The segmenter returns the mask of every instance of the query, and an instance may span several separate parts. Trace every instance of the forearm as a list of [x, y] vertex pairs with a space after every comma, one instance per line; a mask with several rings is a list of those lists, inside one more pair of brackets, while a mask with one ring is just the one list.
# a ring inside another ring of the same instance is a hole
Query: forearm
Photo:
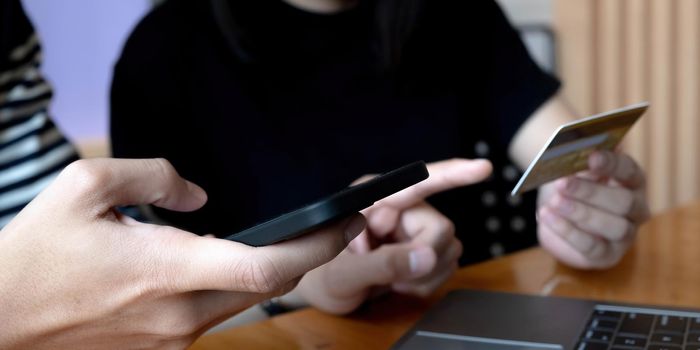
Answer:
[[550, 136], [557, 128], [563, 124], [577, 119], [577, 115], [564, 99], [561, 95], [556, 95], [532, 114], [516, 133], [509, 146], [509, 156], [518, 167], [525, 169], [548, 140]]
[[[509, 155], [513, 160], [521, 169], [525, 169], [534, 158], [547, 141], [552, 133], [561, 125], [578, 118], [573, 110], [560, 95], [553, 97], [546, 103], [539, 108], [523, 125], [518, 131], [511, 142], [509, 149]], [[540, 186], [539, 191], [537, 205], [539, 209], [556, 191], [552, 183]]]

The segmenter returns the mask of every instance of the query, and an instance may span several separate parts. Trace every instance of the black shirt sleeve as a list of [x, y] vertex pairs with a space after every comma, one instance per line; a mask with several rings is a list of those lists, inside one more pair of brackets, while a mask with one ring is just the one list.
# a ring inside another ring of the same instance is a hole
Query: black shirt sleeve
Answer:
[[514, 135], [532, 114], [558, 91], [560, 84], [557, 79], [542, 71], [529, 55], [517, 31], [513, 28], [496, 2], [492, 0], [482, 0], [479, 11], [487, 20], [482, 22], [486, 27], [484, 31], [484, 46], [486, 50], [485, 74], [487, 74], [484, 95], [491, 115], [495, 117], [495, 122], [499, 130], [497, 137], [503, 145], [509, 145]]

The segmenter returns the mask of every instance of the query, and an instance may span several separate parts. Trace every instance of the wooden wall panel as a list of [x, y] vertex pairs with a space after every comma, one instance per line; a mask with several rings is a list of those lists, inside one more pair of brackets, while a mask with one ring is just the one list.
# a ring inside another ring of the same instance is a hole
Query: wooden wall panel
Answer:
[[[595, 68], [594, 45], [594, 17], [595, 9], [592, 2], [558, 0], [554, 5], [559, 9], [555, 11], [556, 33], [559, 48], [557, 54], [558, 54], [560, 70], [565, 73], [564, 89], [572, 102], [578, 113], [585, 115], [595, 112], [594, 105], [595, 79], [594, 72]], [[570, 46], [566, 43], [577, 43]], [[561, 7], [565, 4], [566, 8]]]
[[[623, 58], [622, 64], [623, 98], [623, 104], [630, 104], [649, 99], [649, 56], [650, 48], [648, 38], [650, 29], [648, 21], [650, 8], [649, 0], [627, 0], [623, 2], [623, 12], [625, 16], [623, 37], [621, 49]], [[651, 121], [647, 118], [642, 118], [631, 131], [626, 141], [627, 150], [640, 164], [645, 169], [649, 169], [649, 125]]]
[[650, 163], [647, 169], [650, 178], [655, 180], [649, 183], [649, 194], [654, 200], [653, 204], [655, 209], [664, 209], [670, 206], [675, 196], [671, 186], [674, 173], [674, 147], [671, 132], [673, 128], [675, 116], [675, 102], [673, 98], [675, 94], [674, 76], [675, 66], [673, 58], [675, 54], [675, 31], [673, 30], [675, 0], [651, 0], [650, 32], [651, 62], [651, 71], [650, 100], [652, 104], [649, 114], [645, 117], [650, 120], [651, 130], [649, 141], [653, 144], [650, 148]]
[[684, 203], [695, 199], [700, 191], [700, 72], [700, 0], [680, 0], [678, 22], [678, 30], [677, 81], [678, 86], [677, 95], [677, 107], [676, 111], [678, 119], [676, 133], [678, 140], [676, 171], [677, 181], [674, 182], [678, 202]]
[[565, 83], [564, 93], [581, 114], [589, 114], [648, 99], [652, 105], [650, 111], [632, 131], [626, 141], [625, 147], [647, 171], [649, 178], [649, 192], [652, 208], [656, 212], [696, 199], [700, 198], [700, 78], [700, 0], [555, 0], [555, 26], [559, 40], [560, 75]]
[[597, 81], [598, 87], [594, 90], [597, 95], [594, 101], [594, 108], [597, 110], [607, 110], [619, 107], [622, 103], [622, 78], [621, 61], [624, 57], [622, 54], [622, 39], [624, 22], [619, 20], [624, 17], [621, 15], [622, 5], [623, 1], [598, 1], [595, 7], [596, 12], [595, 15], [597, 19], [593, 22], [599, 27], [594, 31], [596, 35], [595, 40], [599, 46], [595, 51], [596, 66], [597, 70], [595, 73], [598, 77]]

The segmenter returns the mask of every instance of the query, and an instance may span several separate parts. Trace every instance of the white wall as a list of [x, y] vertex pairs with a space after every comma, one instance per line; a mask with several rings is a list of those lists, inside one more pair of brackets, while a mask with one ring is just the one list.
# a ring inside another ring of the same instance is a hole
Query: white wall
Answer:
[[126, 37], [136, 23], [150, 7], [150, 0], [123, 0], [111, 1], [89, 0], [23, 0], [24, 6], [40, 36], [44, 49], [44, 62], [43, 71], [55, 89], [56, 95], [51, 110], [52, 115], [64, 132], [74, 139], [104, 138], [108, 130], [108, 95], [113, 65]]

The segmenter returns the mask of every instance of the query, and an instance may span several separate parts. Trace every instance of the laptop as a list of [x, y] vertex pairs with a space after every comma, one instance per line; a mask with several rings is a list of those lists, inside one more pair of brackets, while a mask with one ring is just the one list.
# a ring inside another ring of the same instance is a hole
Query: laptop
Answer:
[[610, 350], [636, 349], [659, 350], [700, 350], [700, 310], [696, 310], [601, 302], [591, 300], [521, 295], [506, 293], [470, 290], [459, 290], [451, 293], [434, 307], [407, 333], [400, 339], [393, 349], [408, 350], [420, 349], [475, 350]]

